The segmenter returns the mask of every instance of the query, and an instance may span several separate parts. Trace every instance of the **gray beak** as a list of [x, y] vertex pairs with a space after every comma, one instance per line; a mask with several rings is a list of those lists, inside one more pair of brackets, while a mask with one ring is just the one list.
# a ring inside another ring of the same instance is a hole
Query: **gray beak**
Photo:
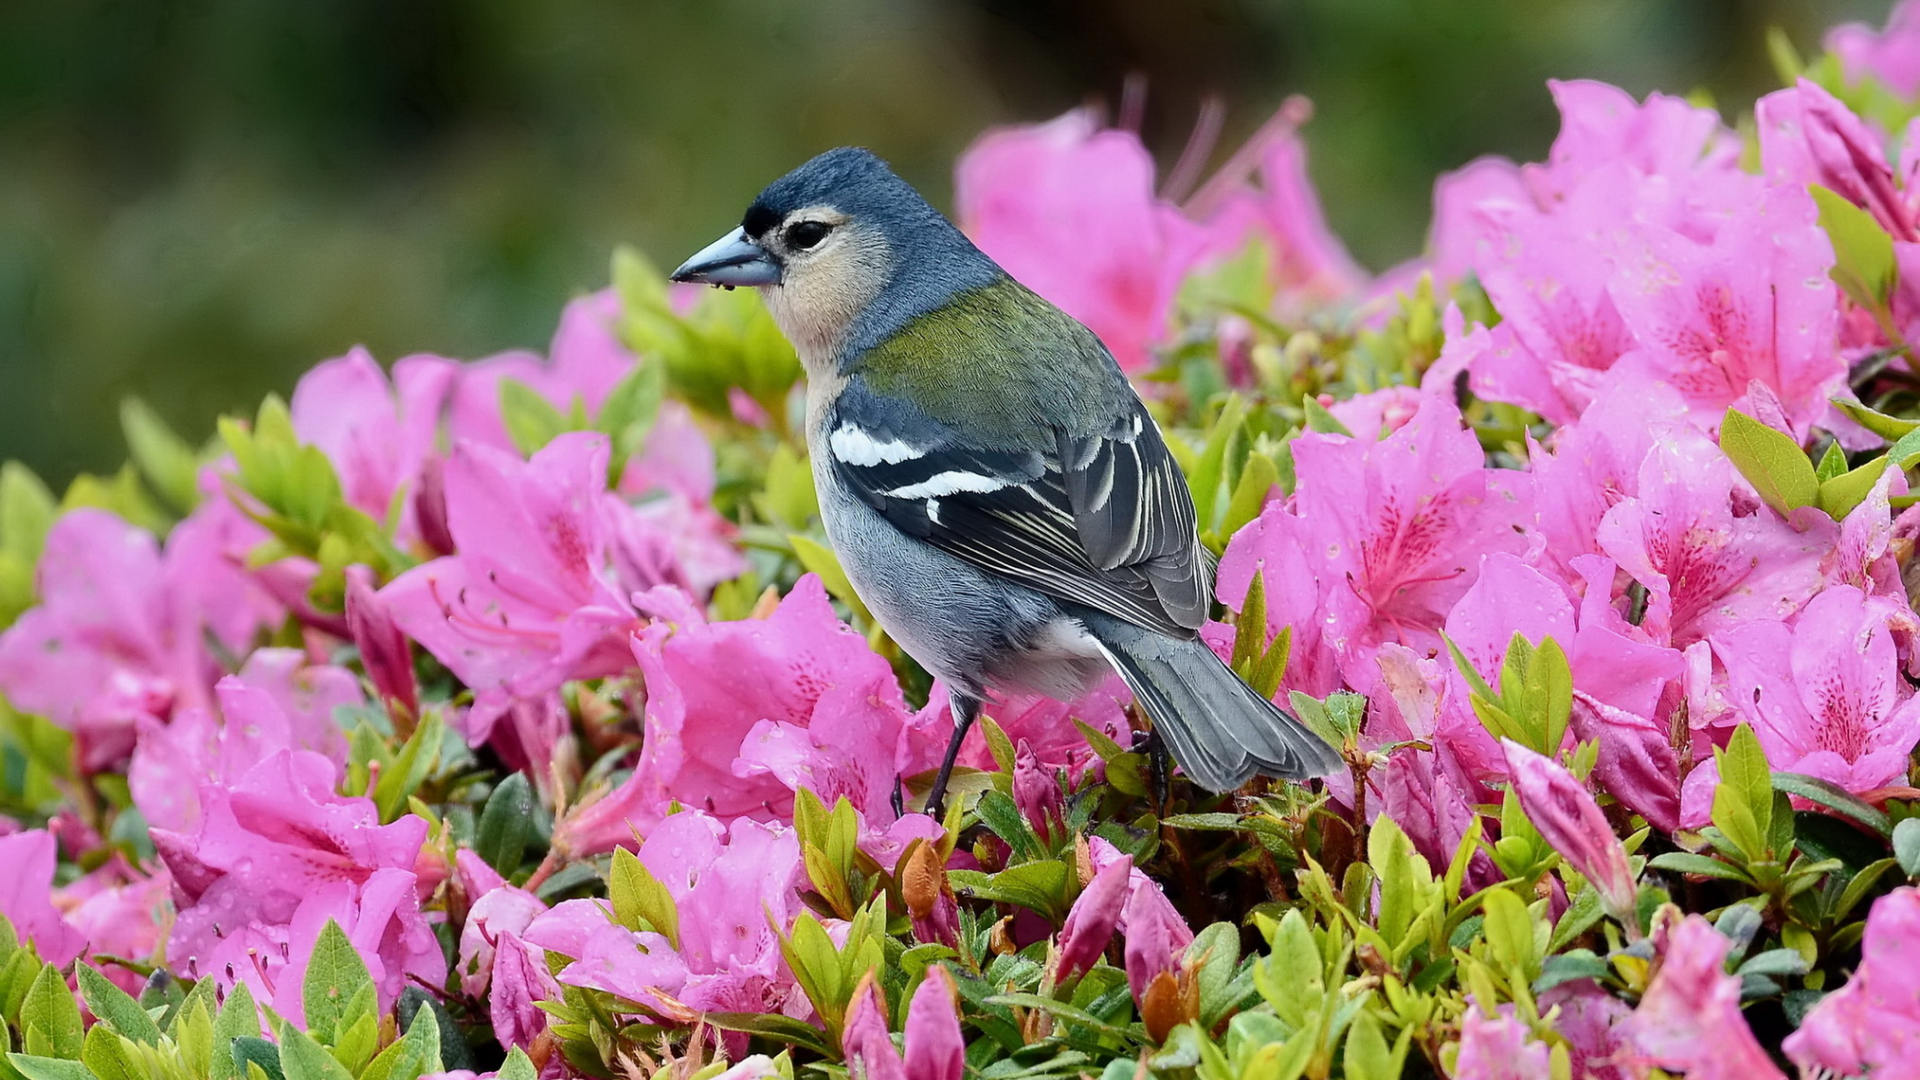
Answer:
[[695, 254], [671, 274], [671, 281], [731, 287], [775, 285], [781, 281], [781, 268], [766, 251], [748, 238], [742, 228], [736, 229]]

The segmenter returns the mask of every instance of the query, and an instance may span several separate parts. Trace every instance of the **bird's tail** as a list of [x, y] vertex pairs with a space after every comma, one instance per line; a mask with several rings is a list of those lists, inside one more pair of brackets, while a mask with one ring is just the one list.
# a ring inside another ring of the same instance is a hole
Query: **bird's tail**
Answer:
[[1190, 778], [1209, 791], [1232, 791], [1256, 774], [1294, 781], [1328, 775], [1343, 768], [1342, 758], [1328, 743], [1246, 684], [1199, 639], [1180, 640], [1099, 614], [1088, 613], [1083, 619], [1171, 749], [1174, 758]]

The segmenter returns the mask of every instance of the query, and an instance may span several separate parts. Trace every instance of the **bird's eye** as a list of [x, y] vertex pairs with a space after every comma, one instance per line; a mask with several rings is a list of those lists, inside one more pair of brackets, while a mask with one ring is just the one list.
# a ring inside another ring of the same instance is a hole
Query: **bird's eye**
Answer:
[[822, 241], [830, 231], [830, 226], [819, 221], [805, 220], [791, 225], [785, 232], [785, 244], [791, 250], [799, 251], [810, 249]]

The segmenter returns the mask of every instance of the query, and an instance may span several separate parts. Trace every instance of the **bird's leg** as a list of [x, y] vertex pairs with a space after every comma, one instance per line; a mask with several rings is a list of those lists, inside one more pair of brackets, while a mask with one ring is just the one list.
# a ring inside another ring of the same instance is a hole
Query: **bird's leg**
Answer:
[[1138, 733], [1131, 748], [1133, 752], [1145, 754], [1148, 758], [1151, 792], [1157, 810], [1163, 813], [1170, 800], [1171, 763], [1168, 750], [1157, 729], [1150, 728], [1146, 731]]
[[951, 773], [964, 738], [977, 717], [981, 707], [980, 700], [952, 692], [949, 697], [954, 723], [954, 730], [926, 803], [926, 812], [937, 819], [944, 819], [944, 800]]

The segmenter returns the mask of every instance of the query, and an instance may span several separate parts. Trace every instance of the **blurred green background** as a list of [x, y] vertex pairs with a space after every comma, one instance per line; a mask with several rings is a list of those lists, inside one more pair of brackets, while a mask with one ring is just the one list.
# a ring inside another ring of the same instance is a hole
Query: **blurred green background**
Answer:
[[1046, 119], [1085, 101], [1113, 102], [1130, 73], [1146, 78], [1144, 136], [1166, 166], [1181, 151], [1202, 98], [1215, 93], [1229, 106], [1220, 157], [1293, 91], [1313, 98], [1312, 169], [1334, 223], [1363, 261], [1380, 269], [1420, 249], [1433, 175], [1485, 152], [1539, 158], [1557, 127], [1544, 79], [1593, 76], [1642, 92], [1708, 90], [1731, 114], [1774, 85], [1763, 41], [1776, 24], [1807, 54], [1831, 22], [1885, 19], [1882, 0], [829, 0], [13, 0], [0, 6], [0, 458], [21, 458], [56, 484], [123, 459], [115, 406], [137, 393], [196, 441], [221, 411], [246, 410], [317, 361], [364, 342], [385, 362], [418, 350], [465, 357], [544, 343], [566, 298], [604, 283], [612, 247], [631, 242], [669, 265], [727, 228], [762, 184], [821, 148], [865, 143], [946, 206], [953, 158], [987, 125]]

